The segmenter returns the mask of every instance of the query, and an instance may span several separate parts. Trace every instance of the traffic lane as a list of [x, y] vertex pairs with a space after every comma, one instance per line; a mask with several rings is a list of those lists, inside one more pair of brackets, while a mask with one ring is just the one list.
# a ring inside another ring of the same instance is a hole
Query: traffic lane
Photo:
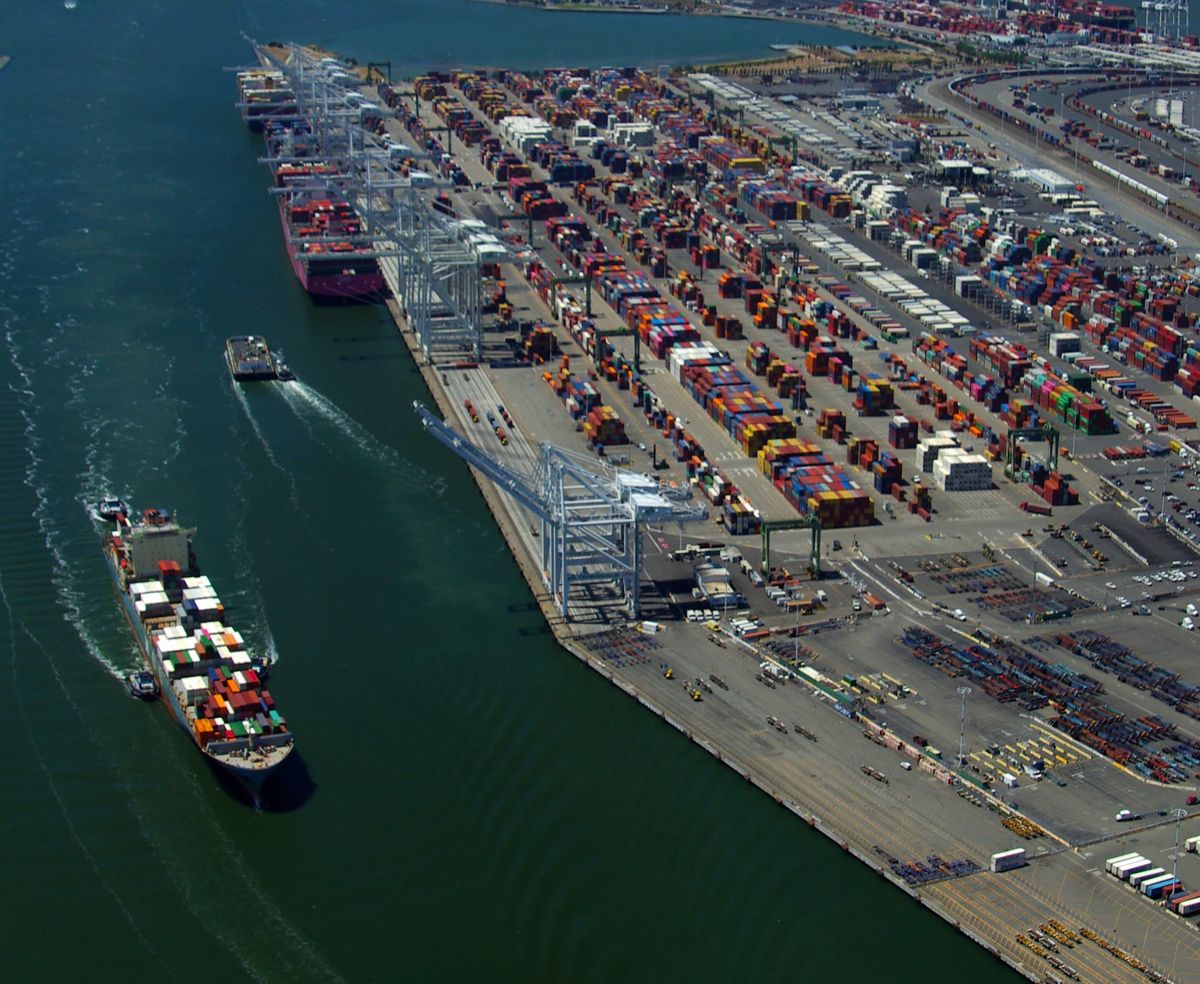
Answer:
[[[969, 118], [980, 131], [1013, 161], [1022, 167], [1059, 166], [1071, 162], [1073, 155], [1063, 154], [1063, 162], [1046, 154], [1041, 160], [1030, 155], [1031, 149], [1036, 153], [1045, 143], [974, 107], [950, 93], [947, 82], [938, 80], [919, 89], [931, 105]], [[1087, 186], [1087, 195], [1113, 215], [1136, 215], [1139, 223], [1153, 235], [1161, 234], [1174, 239], [1185, 253], [1200, 250], [1200, 234], [1164, 216], [1161, 212], [1129, 194], [1121, 195], [1119, 183], [1091, 167], [1089, 162], [1087, 169], [1092, 180]]]

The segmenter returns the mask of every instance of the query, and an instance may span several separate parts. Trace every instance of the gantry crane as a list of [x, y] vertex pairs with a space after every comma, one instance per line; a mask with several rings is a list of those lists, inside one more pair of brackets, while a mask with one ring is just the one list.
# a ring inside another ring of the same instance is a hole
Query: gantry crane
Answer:
[[761, 521], [761, 534], [762, 554], [761, 565], [763, 573], [770, 573], [770, 546], [772, 533], [803, 529], [811, 530], [809, 570], [814, 579], [819, 579], [821, 575], [820, 556], [822, 525], [819, 515], [811, 514], [805, 517], [789, 520]]
[[1034, 440], [1045, 440], [1049, 445], [1046, 464], [1051, 471], [1057, 468], [1060, 450], [1060, 433], [1052, 424], [1046, 423], [1038, 427], [1017, 428], [1009, 431], [1005, 440], [1004, 459], [1006, 477], [1014, 478], [1017, 442], [1023, 439]]
[[[282, 71], [295, 98], [294, 111], [276, 119], [303, 121], [311, 148], [305, 160], [338, 164], [338, 173], [322, 176], [354, 205], [363, 220], [362, 244], [368, 244], [417, 338], [425, 362], [433, 362], [437, 353], [469, 354], [478, 360], [483, 346], [483, 295], [480, 265], [486, 258], [471, 240], [462, 236], [455, 221], [433, 209], [424, 188], [445, 186], [435, 175], [424, 173], [419, 183], [392, 159], [383, 139], [363, 125], [364, 100], [356, 85], [339, 81], [339, 72], [331, 71], [330, 59], [317, 59], [308, 49], [289, 43], [285, 55], [251, 41], [259, 61]], [[427, 155], [415, 150], [412, 157], [427, 159]]]
[[541, 572], [562, 617], [571, 621], [572, 587], [591, 582], [615, 582], [631, 617], [639, 616], [642, 535], [648, 523], [691, 523], [707, 519], [706, 506], [686, 502], [687, 492], [663, 491], [654, 478], [610, 467], [591, 455], [542, 443], [531, 473], [495, 459], [418, 402], [413, 406], [427, 431], [540, 520]]

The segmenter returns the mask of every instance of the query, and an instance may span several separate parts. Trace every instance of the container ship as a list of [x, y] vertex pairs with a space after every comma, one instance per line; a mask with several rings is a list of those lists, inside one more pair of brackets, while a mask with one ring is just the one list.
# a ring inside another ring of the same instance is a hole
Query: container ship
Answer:
[[239, 105], [243, 118], [252, 132], [262, 132], [267, 120], [296, 114], [297, 109], [294, 95], [283, 73], [276, 70], [263, 68], [238, 72], [237, 79]]
[[161, 696], [174, 718], [204, 756], [243, 783], [257, 803], [264, 784], [293, 751], [293, 736], [262, 682], [270, 665], [246, 651], [241, 633], [224, 623], [224, 607], [207, 577], [200, 574], [192, 547], [192, 530], [181, 527], [167, 511], [148, 508], [139, 519], [119, 514], [101, 538], [121, 604], [136, 638], [148, 671], [154, 675]]
[[367, 239], [360, 215], [334, 184], [341, 169], [321, 158], [315, 137], [306, 121], [298, 116], [294, 96], [281, 72], [263, 68], [238, 72], [237, 81], [241, 113], [252, 130], [263, 133], [266, 141], [286, 248], [297, 278], [310, 296], [323, 301], [378, 301], [386, 295], [386, 284], [372, 243]]
[[227, 339], [225, 348], [226, 360], [234, 381], [280, 380], [285, 381], [292, 380], [294, 376], [283, 360], [281, 354], [272, 352], [264, 338], [260, 336], [236, 336]]
[[361, 220], [354, 208], [331, 187], [319, 179], [300, 185], [289, 184], [285, 178], [279, 184], [288, 190], [277, 197], [285, 241], [295, 274], [309, 294], [321, 299], [378, 300], [385, 292], [385, 282], [372, 246], [355, 244], [355, 238], [363, 236]]

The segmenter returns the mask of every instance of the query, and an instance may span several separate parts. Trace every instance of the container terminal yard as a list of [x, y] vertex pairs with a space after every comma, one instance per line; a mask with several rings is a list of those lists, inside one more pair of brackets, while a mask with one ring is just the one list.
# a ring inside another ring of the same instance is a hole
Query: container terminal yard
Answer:
[[[249, 124], [261, 128], [291, 254], [305, 257], [327, 242], [382, 271], [396, 323], [430, 389], [431, 407], [416, 406], [428, 433], [468, 463], [560, 644], [620, 689], [1032, 981], [1200, 980], [1200, 855], [1200, 671], [1193, 658], [1200, 601], [1197, 284], [1178, 215], [1148, 212], [1148, 192], [1128, 185], [1127, 208], [1104, 206], [1110, 187], [1069, 177], [1020, 136], [1005, 144], [969, 122], [989, 85], [1039, 105], [1037, 126], [1047, 128], [1045, 89], [1104, 113], [1121, 97], [1134, 126], [1154, 79], [1125, 77], [1125, 93], [1094, 94], [1095, 73], [1031, 75], [912, 80], [741, 78], [632, 69], [446, 72], [395, 82], [386, 64], [359, 65], [304, 47], [256, 46], [261, 67], [238, 74], [238, 103]], [[357, 212], [336, 233], [286, 221], [289, 201]]]

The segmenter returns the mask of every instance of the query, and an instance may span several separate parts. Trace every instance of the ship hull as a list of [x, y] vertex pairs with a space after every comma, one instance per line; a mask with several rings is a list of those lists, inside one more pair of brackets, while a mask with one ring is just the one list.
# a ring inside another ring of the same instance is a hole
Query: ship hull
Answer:
[[[376, 260], [367, 261], [375, 268], [370, 272], [329, 274], [313, 273], [293, 242], [287, 220], [285, 196], [280, 195], [278, 205], [285, 244], [294, 273], [306, 291], [316, 299], [326, 301], [345, 300], [368, 302], [380, 300], [386, 294], [386, 283]], [[354, 263], [352, 256], [347, 256], [347, 263]]]
[[127, 621], [131, 627], [145, 666], [154, 675], [159, 687], [159, 700], [164, 703], [174, 721], [205, 759], [222, 772], [238, 780], [258, 803], [264, 783], [282, 766], [287, 757], [266, 768], [244, 768], [200, 746], [189, 726], [187, 718], [161, 662], [157, 657], [154, 648], [129, 595], [122, 587], [119, 571], [114, 562], [112, 553], [106, 547], [104, 554], [115, 591]]

